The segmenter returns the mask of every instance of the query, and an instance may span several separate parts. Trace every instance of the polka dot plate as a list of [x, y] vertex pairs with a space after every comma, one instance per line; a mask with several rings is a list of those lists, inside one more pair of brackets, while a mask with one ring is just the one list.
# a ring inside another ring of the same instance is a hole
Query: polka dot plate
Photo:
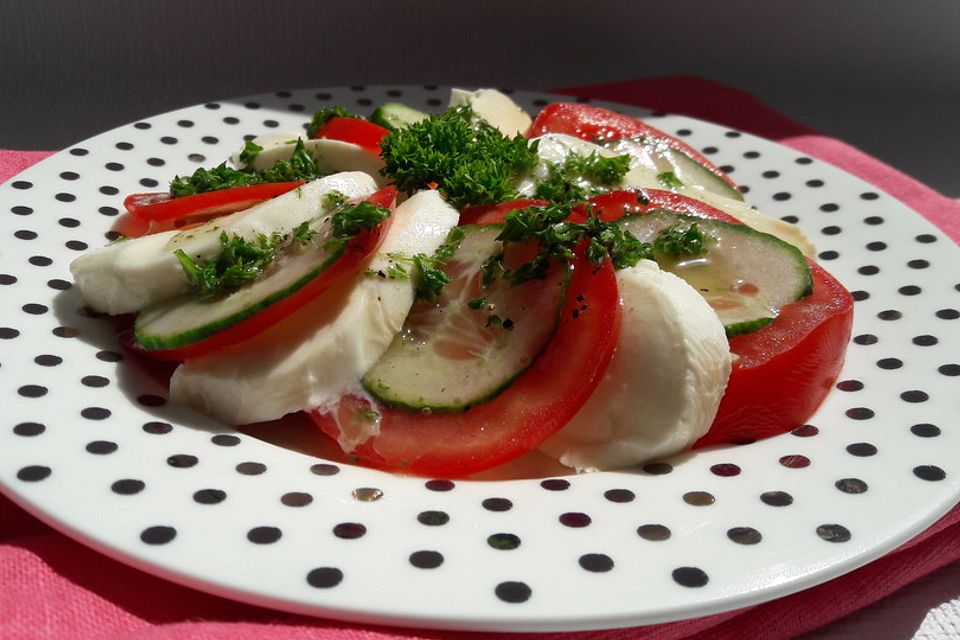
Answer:
[[[960, 427], [957, 423], [960, 338], [960, 249], [932, 224], [879, 190], [826, 164], [764, 140], [697, 120], [621, 107], [692, 143], [744, 185], [751, 205], [800, 225], [818, 244], [819, 258], [856, 296], [855, 328], [840, 381], [808, 424], [779, 437], [740, 447], [712, 449], [617, 472], [567, 476], [534, 457], [469, 482], [403, 477], [357, 467], [332, 457], [314, 431], [296, 418], [276, 426], [238, 431], [166, 402], [163, 377], [123, 355], [107, 321], [86, 310], [70, 280], [68, 265], [80, 252], [107, 242], [125, 194], [162, 188], [172, 176], [222, 162], [249, 136], [274, 129], [298, 129], [316, 108], [337, 104], [366, 111], [385, 101], [402, 101], [416, 108], [440, 108], [448, 91], [434, 87], [353, 87], [270, 94], [191, 107], [117, 128], [58, 153], [0, 186], [0, 290], [4, 296], [0, 322], [0, 390], [7, 408], [0, 431], [0, 488], [17, 503], [81, 542], [137, 568], [201, 590], [278, 609], [341, 619], [425, 627], [491, 630], [564, 630], [649, 624], [735, 609], [795, 592], [863, 565], [906, 541], [945, 513], [960, 497]], [[532, 113], [551, 96], [516, 92], [514, 97]]]

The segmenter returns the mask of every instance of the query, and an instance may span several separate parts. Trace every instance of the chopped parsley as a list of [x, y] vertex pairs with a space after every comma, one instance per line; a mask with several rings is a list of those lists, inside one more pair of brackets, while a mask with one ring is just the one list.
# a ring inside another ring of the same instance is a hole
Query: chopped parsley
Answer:
[[653, 250], [660, 254], [677, 257], [694, 257], [703, 255], [708, 252], [708, 243], [715, 239], [710, 235], [705, 233], [699, 228], [698, 223], [694, 222], [687, 225], [679, 223], [663, 229], [653, 243]]
[[684, 183], [678, 178], [674, 172], [670, 171], [658, 174], [657, 177], [658, 181], [664, 186], [671, 189], [677, 189], [683, 187]]
[[535, 197], [554, 203], [576, 203], [584, 201], [601, 189], [589, 188], [584, 183], [597, 185], [601, 187], [610, 187], [619, 184], [623, 177], [629, 171], [630, 159], [628, 155], [605, 157], [594, 151], [588, 156], [569, 154], [562, 163], [553, 163], [548, 166], [548, 177], [537, 182], [534, 188]]
[[259, 146], [251, 140], [246, 140], [243, 149], [239, 155], [239, 161], [245, 165], [248, 165], [252, 163], [261, 151], [263, 151], [263, 147]]
[[[327, 175], [319, 169], [314, 157], [305, 147], [302, 139], [298, 139], [289, 161], [277, 161], [271, 168], [259, 171], [234, 169], [223, 163], [211, 169], [198, 168], [190, 177], [175, 176], [170, 185], [170, 193], [175, 197], [184, 197], [214, 191], [267, 183], [299, 181], [310, 181]], [[262, 150], [259, 146], [248, 141], [241, 155], [242, 162], [244, 154], [251, 159]], [[254, 152], [253, 147], [260, 149]]]
[[409, 256], [399, 253], [391, 253], [387, 256], [393, 261], [384, 276], [393, 279], [406, 279], [411, 277], [404, 264], [412, 265], [417, 282], [417, 299], [433, 302], [437, 300], [444, 286], [450, 283], [450, 278], [443, 270], [444, 263], [457, 251], [465, 236], [464, 231], [458, 227], [453, 227], [445, 240], [431, 256], [421, 253]]
[[335, 209], [346, 203], [348, 199], [346, 195], [337, 190], [331, 190], [324, 195], [322, 203], [325, 208], [331, 209]]
[[472, 109], [466, 106], [458, 106], [390, 134], [381, 141], [381, 156], [386, 164], [380, 173], [392, 180], [397, 188], [407, 193], [435, 185], [453, 206], [458, 208], [472, 204], [486, 204], [504, 201], [516, 196], [515, 177], [521, 172], [532, 167], [536, 160], [536, 149], [522, 136], [508, 137], [486, 122], [474, 118]]

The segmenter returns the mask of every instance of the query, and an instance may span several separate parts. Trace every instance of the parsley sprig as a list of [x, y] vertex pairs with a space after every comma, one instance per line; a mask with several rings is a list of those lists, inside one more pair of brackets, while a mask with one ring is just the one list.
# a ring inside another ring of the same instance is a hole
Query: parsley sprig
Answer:
[[408, 193], [434, 185], [441, 191], [452, 205], [459, 208], [471, 204], [488, 204], [510, 199], [516, 196], [515, 177], [535, 164], [537, 150], [521, 135], [510, 138], [484, 121], [476, 119], [469, 106], [458, 106], [390, 134], [381, 141], [381, 156], [386, 164], [381, 172], [393, 181], [397, 188]]
[[566, 203], [573, 204], [584, 201], [601, 189], [588, 186], [609, 187], [617, 185], [630, 169], [630, 157], [626, 155], [608, 157], [602, 156], [595, 151], [586, 156], [574, 153], [567, 156], [563, 163], [553, 163], [548, 166], [548, 177], [537, 182], [534, 188], [535, 197], [555, 203]]
[[[170, 183], [170, 193], [175, 197], [191, 196], [212, 191], [269, 183], [313, 180], [327, 175], [320, 170], [314, 157], [305, 147], [302, 139], [298, 139], [289, 160], [276, 162], [271, 168], [259, 171], [234, 169], [223, 163], [211, 169], [199, 168], [191, 176], [185, 177], [176, 176]], [[241, 161], [249, 162], [263, 149], [249, 141], [241, 154]], [[249, 159], [243, 161], [244, 155]]]

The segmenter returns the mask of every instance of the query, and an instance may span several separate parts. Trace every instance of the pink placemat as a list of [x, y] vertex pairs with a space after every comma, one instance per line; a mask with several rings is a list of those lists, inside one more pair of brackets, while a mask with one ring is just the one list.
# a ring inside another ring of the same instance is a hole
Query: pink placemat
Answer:
[[[49, 528], [0, 495], [0, 638], [7, 640], [100, 639], [161, 640], [192, 637], [199, 640], [324, 639], [353, 640], [480, 638], [477, 634], [367, 626], [285, 614], [208, 595], [155, 578], [100, 555]], [[910, 582], [960, 558], [960, 507], [955, 508], [915, 539], [873, 563], [817, 587], [775, 601], [737, 611], [668, 624], [595, 632], [539, 634], [501, 634], [503, 638], [541, 638], [580, 640], [618, 640], [622, 638], [669, 640], [787, 639], [829, 623], [878, 600]], [[837, 166], [877, 186], [930, 219], [955, 241], [960, 241], [960, 204], [840, 141], [825, 137], [787, 118], [740, 90], [699, 78], [670, 77], [553, 90], [562, 93], [636, 105], [700, 118], [766, 137]], [[0, 151], [0, 183], [47, 156], [49, 151]]]

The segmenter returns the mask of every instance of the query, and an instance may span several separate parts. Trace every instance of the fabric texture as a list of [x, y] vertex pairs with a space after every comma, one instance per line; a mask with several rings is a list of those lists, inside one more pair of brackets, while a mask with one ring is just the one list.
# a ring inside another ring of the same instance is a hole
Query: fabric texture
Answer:
[[[166, 582], [103, 556], [54, 531], [0, 495], [0, 638], [7, 640], [48, 640], [67, 638], [82, 640], [169, 640], [182, 637], [200, 640], [321, 639], [353, 640], [434, 639], [485, 637], [481, 634], [367, 626], [287, 614], [238, 603]], [[783, 639], [807, 632], [860, 609], [920, 577], [960, 558], [960, 506], [914, 539], [881, 559], [822, 585], [778, 600], [737, 611], [662, 625], [593, 632], [538, 634], [502, 634], [502, 638], [585, 640], [655, 639], [660, 640], [717, 640], [747, 638]], [[696, 117], [769, 138], [839, 167], [875, 185], [929, 218], [954, 240], [960, 242], [960, 204], [842, 142], [821, 135], [767, 107], [752, 96], [734, 88], [694, 77], [671, 77], [553, 90], [560, 93], [625, 103]], [[45, 157], [51, 152], [28, 151], [0, 151], [0, 183]]]

